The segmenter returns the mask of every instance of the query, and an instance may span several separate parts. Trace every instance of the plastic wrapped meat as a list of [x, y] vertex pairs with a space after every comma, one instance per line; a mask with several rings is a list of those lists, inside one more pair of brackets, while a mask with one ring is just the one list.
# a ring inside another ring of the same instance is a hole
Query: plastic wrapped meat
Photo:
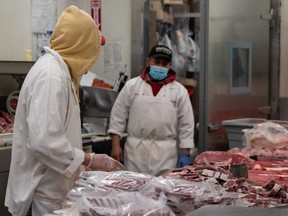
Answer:
[[206, 162], [207, 161], [212, 164], [222, 163], [233, 164], [245, 164], [249, 167], [251, 167], [254, 165], [255, 161], [244, 155], [239, 153], [228, 152], [220, 151], [205, 151], [196, 157], [193, 163], [196, 164], [205, 164]]
[[76, 184], [83, 186], [87, 186], [87, 184], [92, 187], [96, 187], [101, 188], [104, 190], [106, 189], [109, 191], [113, 190], [120, 191], [136, 191], [138, 190], [153, 178], [149, 175], [138, 173], [126, 171], [106, 172], [101, 172], [97, 171], [91, 172], [87, 171], [89, 172], [82, 172], [80, 176], [80, 180], [76, 181]]
[[139, 193], [133, 192], [105, 192], [101, 193], [90, 193], [87, 195], [83, 196], [70, 208], [60, 210], [53, 212], [57, 215], [66, 216], [124, 216], [139, 216], [137, 215], [146, 216], [176, 216], [173, 212], [169, 207], [165, 205], [166, 201], [165, 198], [156, 200], [149, 198], [144, 196]]

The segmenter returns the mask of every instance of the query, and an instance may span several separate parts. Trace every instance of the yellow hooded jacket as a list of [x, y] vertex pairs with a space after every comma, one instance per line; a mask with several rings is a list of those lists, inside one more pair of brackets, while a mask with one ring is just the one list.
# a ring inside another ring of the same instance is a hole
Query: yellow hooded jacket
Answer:
[[78, 80], [81, 76], [87, 72], [90, 67], [94, 64], [99, 55], [101, 48], [101, 34], [93, 19], [89, 14], [75, 6], [69, 6], [61, 15], [58, 20], [54, 29], [50, 42], [50, 48], [56, 51], [63, 58], [67, 65], [69, 69], [73, 83], [74, 83], [78, 95]]
[[[38, 59], [27, 75], [21, 88], [14, 122], [12, 155], [5, 200], [5, 204], [13, 216], [22, 216], [26, 214], [32, 202], [36, 201], [39, 205], [34, 205], [35, 215], [39, 215], [43, 215], [61, 207], [60, 205], [65, 196], [72, 187], [79, 173], [81, 165], [84, 159], [84, 154], [81, 141], [80, 112], [78, 101], [74, 100], [73, 96], [74, 92], [71, 87], [70, 76], [78, 88], [77, 79], [88, 70], [98, 57], [101, 47], [101, 35], [91, 16], [74, 6], [70, 6], [63, 12], [58, 21], [51, 39], [51, 48], [45, 48], [46, 54]], [[62, 58], [66, 62], [67, 68], [63, 65]], [[38, 210], [44, 214], [37, 214]], [[66, 71], [69, 67], [70, 74]]]

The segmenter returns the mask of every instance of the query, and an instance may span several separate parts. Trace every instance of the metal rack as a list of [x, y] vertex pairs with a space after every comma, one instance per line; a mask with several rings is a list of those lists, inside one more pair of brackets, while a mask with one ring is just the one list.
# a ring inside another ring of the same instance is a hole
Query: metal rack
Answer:
[[0, 61], [0, 75], [26, 75], [34, 64], [36, 62], [30, 61]]
[[11, 75], [17, 82], [19, 86], [18, 89], [20, 89], [25, 78], [25, 77], [35, 62], [33, 61], [0, 61], [0, 75]]

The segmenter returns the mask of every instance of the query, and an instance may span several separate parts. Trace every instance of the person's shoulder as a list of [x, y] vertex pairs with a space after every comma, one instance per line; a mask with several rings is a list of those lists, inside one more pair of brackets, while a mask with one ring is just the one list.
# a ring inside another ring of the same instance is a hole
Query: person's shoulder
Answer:
[[128, 80], [125, 85], [132, 86], [137, 84], [138, 83], [143, 81], [143, 79], [139, 76], [135, 77], [134, 77]]
[[175, 92], [177, 92], [178, 97], [186, 97], [188, 94], [187, 88], [182, 84], [178, 81], [175, 80], [169, 84], [172, 86], [170, 88], [174, 89]]
[[29, 72], [28, 75], [31, 79], [34, 79], [38, 81], [42, 81], [44, 80], [45, 82], [49, 80], [52, 81], [57, 81], [62, 83], [64, 81], [69, 80], [68, 77], [69, 77], [61, 67], [55, 58], [49, 54], [45, 54], [45, 55], [39, 58], [33, 66]]
[[40, 69], [44, 71], [51, 71], [49, 70], [53, 71], [50, 69], [60, 68], [60, 66], [56, 59], [51, 55], [51, 54], [47, 53], [46, 54], [42, 56], [38, 59], [34, 65], [35, 68]]
[[139, 76], [135, 76], [137, 77], [130, 78], [128, 81], [129, 82], [134, 82], [138, 80], [142, 80], [143, 79]]
[[185, 90], [186, 89], [183, 84], [182, 85], [179, 81], [175, 80], [171, 82], [171, 85], [173, 85], [177, 88], [183, 90]]

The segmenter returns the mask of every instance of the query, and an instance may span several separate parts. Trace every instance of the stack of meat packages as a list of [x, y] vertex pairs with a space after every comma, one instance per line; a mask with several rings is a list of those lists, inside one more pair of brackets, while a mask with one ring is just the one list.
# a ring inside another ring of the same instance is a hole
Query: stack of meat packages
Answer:
[[55, 215], [83, 216], [94, 215], [129, 216], [137, 215], [154, 216], [184, 216], [205, 205], [218, 205], [260, 208], [271, 208], [276, 207], [287, 208], [288, 214], [288, 163], [285, 159], [288, 147], [288, 133], [286, 129], [271, 123], [264, 123], [246, 131], [244, 137], [243, 148], [237, 148], [226, 151], [207, 151], [200, 154], [195, 158], [192, 165], [174, 169], [170, 172], [157, 177], [144, 174], [126, 171], [105, 172], [95, 171], [83, 171], [76, 182], [75, 187], [67, 194], [66, 199], [63, 203], [63, 209], [56, 211]]
[[[278, 124], [269, 121], [262, 124], [257, 124], [251, 129], [245, 129], [243, 139], [243, 148], [233, 148], [227, 152], [217, 151], [206, 151], [196, 157], [191, 167], [186, 167], [179, 169], [174, 169], [172, 173], [168, 174], [170, 176], [177, 176], [190, 181], [214, 182], [223, 186], [226, 191], [243, 193], [243, 197], [237, 200], [236, 205], [254, 207], [262, 207], [266, 208], [275, 207], [282, 207], [286, 208], [288, 204], [288, 131], [283, 127]], [[239, 168], [238, 172], [235, 168]]]

